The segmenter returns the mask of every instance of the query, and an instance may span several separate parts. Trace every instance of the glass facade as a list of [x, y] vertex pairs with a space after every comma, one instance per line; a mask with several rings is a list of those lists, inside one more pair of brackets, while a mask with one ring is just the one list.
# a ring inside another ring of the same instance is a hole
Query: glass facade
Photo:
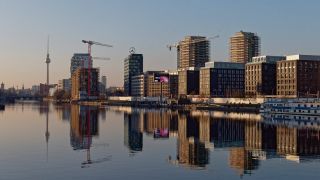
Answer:
[[124, 91], [125, 95], [131, 96], [132, 92], [131, 91], [131, 80], [132, 76], [139, 75], [143, 73], [143, 55], [141, 54], [130, 54], [124, 61]]

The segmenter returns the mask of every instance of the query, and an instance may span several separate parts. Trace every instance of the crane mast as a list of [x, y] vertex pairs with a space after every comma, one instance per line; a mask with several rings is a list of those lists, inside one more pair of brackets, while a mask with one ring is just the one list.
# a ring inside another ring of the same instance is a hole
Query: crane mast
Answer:
[[87, 94], [88, 98], [90, 97], [91, 93], [91, 73], [92, 63], [91, 50], [91, 46], [94, 45], [102, 46], [107, 47], [113, 47], [112, 45], [106, 44], [101, 43], [89, 40], [82, 40], [83, 43], [88, 44], [88, 53], [89, 57], [88, 62], [88, 85], [87, 92], [88, 90]]

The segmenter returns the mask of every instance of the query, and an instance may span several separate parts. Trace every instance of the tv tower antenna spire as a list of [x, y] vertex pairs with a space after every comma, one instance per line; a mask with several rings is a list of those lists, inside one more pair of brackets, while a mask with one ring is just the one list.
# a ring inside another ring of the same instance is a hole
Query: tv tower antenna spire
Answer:
[[49, 55], [49, 39], [50, 41], [49, 36], [48, 34], [47, 45], [47, 55], [45, 63], [47, 64], [47, 79], [46, 83], [49, 87], [49, 65], [51, 61]]

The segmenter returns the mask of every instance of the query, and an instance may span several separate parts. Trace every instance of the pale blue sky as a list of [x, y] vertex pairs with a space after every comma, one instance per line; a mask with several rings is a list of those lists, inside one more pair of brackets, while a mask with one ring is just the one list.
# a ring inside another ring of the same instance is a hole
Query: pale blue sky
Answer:
[[262, 54], [276, 55], [299, 54], [320, 54], [320, 25], [319, 21], [320, 15], [320, 1], [314, 0], [303, 1], [287, 0], [243, 0], [239, 1], [223, 0], [219, 1], [209, 0], [89, 0], [0, 0], [0, 35], [1, 39], [0, 48], [0, 81], [5, 82], [6, 86], [17, 85], [21, 86], [23, 82], [27, 88], [45, 81], [46, 36], [50, 33], [51, 41], [51, 82], [55, 83], [60, 79], [69, 77], [70, 59], [75, 52], [86, 52], [86, 46], [80, 42], [84, 39], [93, 40], [114, 45], [115, 48], [93, 47], [93, 56], [110, 57], [112, 61], [95, 61], [93, 66], [100, 66], [102, 74], [108, 76], [108, 84], [120, 86], [123, 84], [123, 60], [128, 54], [128, 49], [133, 45], [138, 52], [144, 54], [144, 70], [169, 69], [176, 69], [176, 51], [168, 51], [166, 44], [175, 43], [187, 35], [194, 35], [213, 36], [219, 34], [220, 38], [216, 39], [214, 46], [214, 60], [227, 61], [229, 56], [228, 45], [229, 37], [241, 30], [255, 32], [261, 37]]

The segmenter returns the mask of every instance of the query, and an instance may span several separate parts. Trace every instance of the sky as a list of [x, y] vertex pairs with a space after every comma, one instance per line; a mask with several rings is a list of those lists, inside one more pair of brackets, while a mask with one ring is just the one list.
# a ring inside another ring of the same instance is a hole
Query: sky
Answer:
[[240, 30], [257, 33], [261, 40], [261, 51], [263, 55], [276, 55], [307, 54], [320, 55], [320, 25], [319, 21], [320, 13], [320, 1], [314, 0], [303, 1], [293, 0], [243, 0], [239, 1], [227, 0], [93, 0], [0, 0], [0, 82], [4, 82], [6, 87], [19, 86], [23, 85], [27, 88], [46, 81], [46, 63], [45, 65], [47, 36], [50, 35], [50, 83], [56, 83], [61, 79], [70, 77], [70, 59], [74, 53], [87, 53], [87, 47], [81, 40], [90, 40], [113, 45], [113, 48], [97, 46], [92, 46], [92, 56], [109, 57], [111, 61], [94, 61], [93, 65], [100, 68], [100, 74], [107, 76], [108, 86], [123, 86], [123, 59], [128, 56], [130, 47], [135, 47], [137, 53], [144, 54], [144, 71], [151, 70], [176, 70], [176, 52], [167, 50], [166, 45], [175, 43], [189, 35], [200, 35], [210, 37], [217, 35], [221, 36], [212, 42], [210, 52], [214, 61], [229, 61], [229, 38], [236, 32]]

